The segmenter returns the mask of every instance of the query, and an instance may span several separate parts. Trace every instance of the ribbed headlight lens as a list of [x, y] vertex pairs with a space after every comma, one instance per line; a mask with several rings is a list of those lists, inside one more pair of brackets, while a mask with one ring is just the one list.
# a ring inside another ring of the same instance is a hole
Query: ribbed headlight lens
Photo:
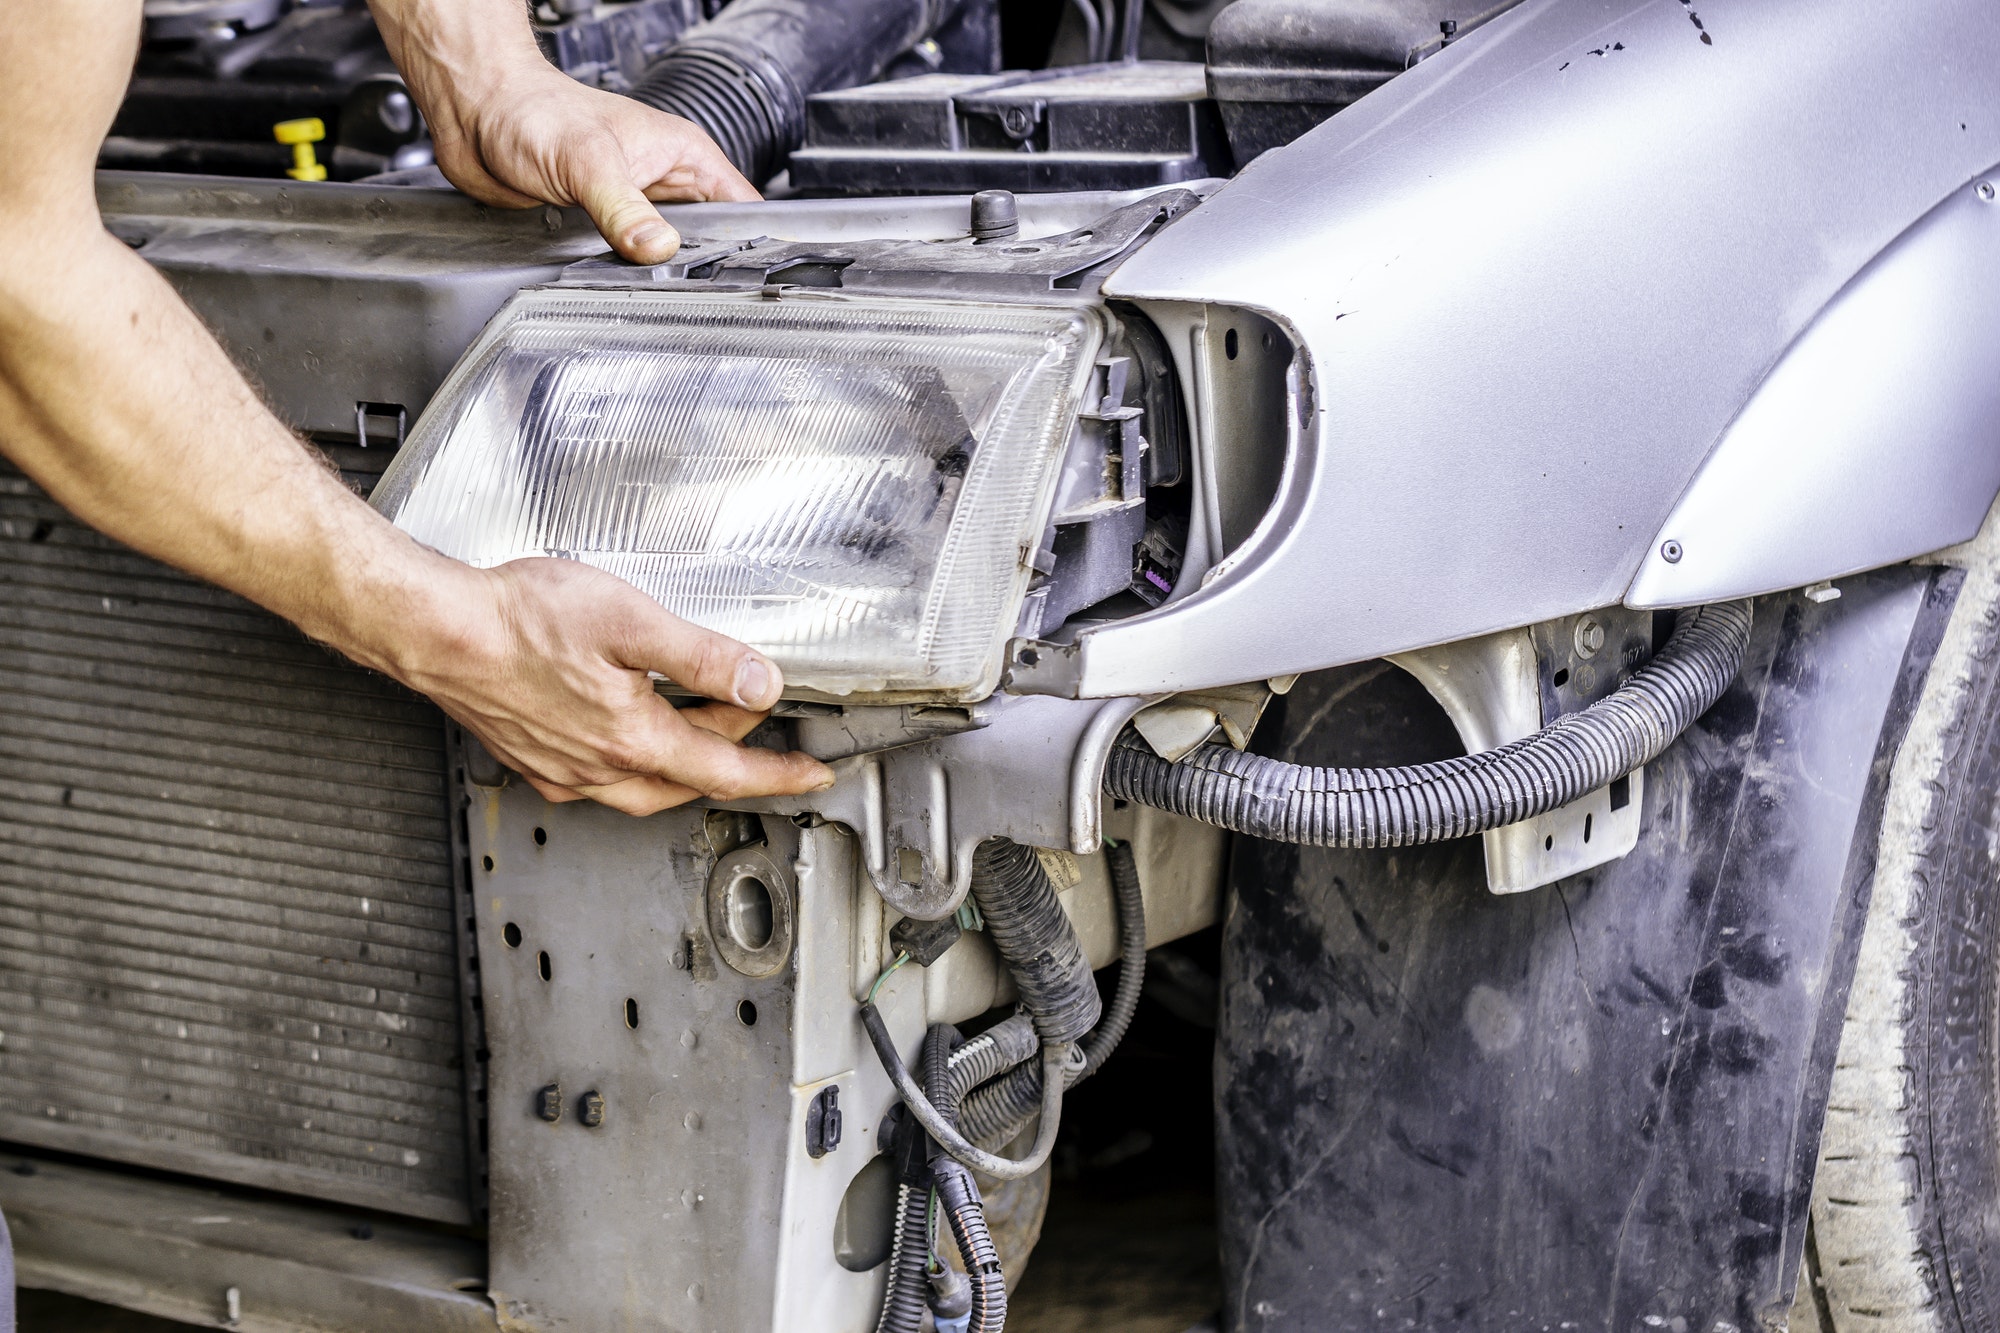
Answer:
[[522, 293], [500, 314], [451, 375], [375, 492], [375, 506], [418, 540], [479, 567], [537, 554], [574, 558], [623, 577], [678, 614], [769, 652], [796, 688], [831, 695], [870, 693], [962, 701], [992, 692], [1030, 573], [1025, 561], [1046, 525], [1055, 475], [1103, 330], [1094, 310], [806, 295], [762, 296], [546, 289]]

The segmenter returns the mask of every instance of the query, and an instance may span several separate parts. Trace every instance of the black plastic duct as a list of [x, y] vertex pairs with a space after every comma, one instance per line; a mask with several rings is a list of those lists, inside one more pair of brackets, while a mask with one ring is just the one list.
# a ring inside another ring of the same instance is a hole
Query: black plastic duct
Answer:
[[1447, 840], [1518, 822], [1571, 802], [1654, 759], [1719, 698], [1736, 676], [1748, 644], [1752, 616], [1748, 601], [1706, 606], [1682, 613], [1666, 645], [1613, 694], [1517, 742], [1445, 762], [1390, 769], [1345, 769], [1298, 766], [1212, 744], [1173, 764], [1128, 737], [1112, 749], [1105, 781], [1106, 793], [1273, 841], [1332, 847], [1396, 847]]
[[650, 66], [629, 95], [651, 106], [687, 118], [707, 130], [738, 169], [756, 185], [769, 181], [804, 138], [806, 100], [811, 94], [871, 82], [900, 54], [924, 38], [955, 13], [959, 0], [736, 0], [715, 17], [691, 30]]

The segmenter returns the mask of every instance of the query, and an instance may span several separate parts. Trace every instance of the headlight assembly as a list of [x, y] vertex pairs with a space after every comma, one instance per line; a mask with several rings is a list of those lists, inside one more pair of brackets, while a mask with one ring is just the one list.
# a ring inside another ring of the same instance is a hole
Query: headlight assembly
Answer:
[[1060, 462], [1106, 331], [1106, 316], [1090, 306], [979, 304], [821, 293], [709, 293], [541, 289], [516, 296], [451, 374], [375, 493], [374, 505], [416, 539], [481, 568], [528, 556], [570, 557], [623, 577], [681, 616], [754, 645], [778, 661], [794, 689], [821, 695], [965, 701], [993, 691], [1053, 504]]

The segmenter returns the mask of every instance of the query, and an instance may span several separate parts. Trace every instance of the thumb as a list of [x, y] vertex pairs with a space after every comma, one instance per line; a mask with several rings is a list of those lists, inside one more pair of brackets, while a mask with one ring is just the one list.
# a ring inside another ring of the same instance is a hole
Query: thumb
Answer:
[[695, 693], [758, 714], [777, 703], [783, 683], [780, 669], [769, 658], [733, 639], [682, 620], [639, 593], [621, 622], [612, 657], [628, 669], [654, 670]]
[[655, 264], [669, 260], [680, 248], [680, 234], [660, 216], [654, 204], [628, 179], [601, 173], [581, 190], [579, 200], [601, 233], [621, 256], [632, 263]]

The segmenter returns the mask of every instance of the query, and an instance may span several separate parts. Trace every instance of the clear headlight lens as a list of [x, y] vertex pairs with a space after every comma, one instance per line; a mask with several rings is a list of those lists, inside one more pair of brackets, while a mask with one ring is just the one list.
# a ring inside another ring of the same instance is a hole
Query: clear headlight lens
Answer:
[[820, 296], [552, 290], [523, 292], [500, 314], [451, 375], [375, 492], [374, 505], [416, 539], [478, 567], [534, 555], [570, 557], [623, 577], [678, 614], [769, 652], [795, 688], [836, 696], [858, 692], [968, 700], [992, 691], [1030, 572], [1024, 564], [1047, 520], [1055, 475], [1103, 329], [1093, 310]]

